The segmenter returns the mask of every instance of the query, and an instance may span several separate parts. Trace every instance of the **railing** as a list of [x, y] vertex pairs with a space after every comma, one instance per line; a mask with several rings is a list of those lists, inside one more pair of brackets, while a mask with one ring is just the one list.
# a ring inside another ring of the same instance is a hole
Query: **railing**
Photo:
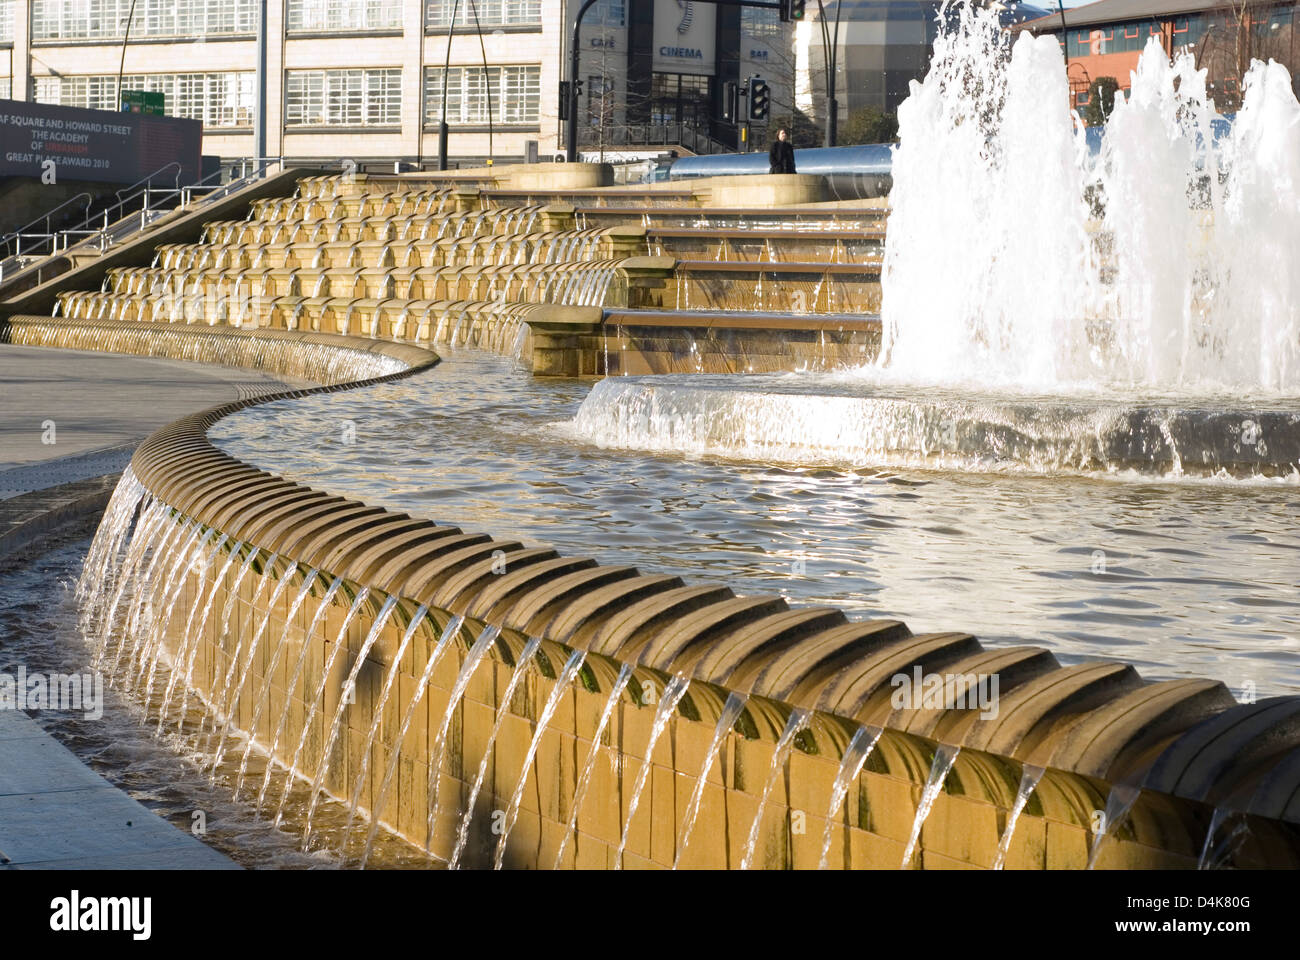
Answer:
[[[94, 200], [88, 193], [72, 198], [22, 229], [0, 240], [0, 245], [12, 245], [13, 252], [0, 261], [0, 290], [38, 261], [71, 250], [102, 253], [145, 229], [161, 217], [177, 209], [203, 206], [228, 196], [264, 176], [271, 167], [282, 165], [282, 157], [241, 159], [227, 164], [195, 183], [181, 186], [179, 182], [183, 171], [179, 162], [173, 161], [136, 183], [115, 192], [117, 202], [94, 214], [88, 213]], [[58, 211], [85, 196], [87, 216], [75, 227], [53, 230], [52, 219]], [[153, 185], [155, 179], [170, 171], [174, 167], [176, 171], [172, 186], [160, 188]], [[30, 227], [43, 222], [47, 228], [44, 233], [27, 232]], [[24, 240], [35, 241], [35, 245], [24, 252], [21, 246]], [[232, 178], [226, 182], [221, 179], [228, 175]]]
[[[73, 205], [84, 198], [87, 216], [95, 198], [88, 192], [82, 192], [60, 204], [32, 222], [0, 239], [0, 244], [4, 251], [3, 255], [5, 262], [14, 257], [23, 257], [23, 241], [29, 239], [46, 239], [53, 234], [52, 223], [54, 217], [65, 208]], [[42, 234], [30, 232], [32, 227], [42, 223], [46, 226]]]
[[600, 148], [616, 148], [625, 146], [677, 144], [698, 154], [729, 153], [735, 152], [734, 148], [712, 138], [706, 130], [684, 122], [659, 124], [635, 124], [607, 125], [602, 128], [588, 126], [584, 130], [583, 146], [579, 149], [589, 153]]

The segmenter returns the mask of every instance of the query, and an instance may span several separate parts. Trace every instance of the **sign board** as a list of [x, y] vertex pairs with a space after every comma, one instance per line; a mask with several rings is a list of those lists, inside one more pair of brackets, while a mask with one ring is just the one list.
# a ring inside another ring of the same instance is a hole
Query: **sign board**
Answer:
[[[197, 120], [158, 116], [145, 113], [103, 111], [0, 99], [0, 176], [48, 178], [52, 172], [58, 179], [133, 184], [175, 160], [182, 167], [181, 185], [194, 182], [199, 177], [202, 124]], [[165, 182], [173, 183], [175, 173], [169, 173]]]
[[165, 96], [162, 92], [123, 90], [121, 94], [121, 112], [140, 113], [159, 116], [165, 115]]
[[714, 4], [694, 2], [690, 0], [655, 0], [654, 16], [652, 70], [656, 72], [712, 76], [716, 74], [716, 8]]

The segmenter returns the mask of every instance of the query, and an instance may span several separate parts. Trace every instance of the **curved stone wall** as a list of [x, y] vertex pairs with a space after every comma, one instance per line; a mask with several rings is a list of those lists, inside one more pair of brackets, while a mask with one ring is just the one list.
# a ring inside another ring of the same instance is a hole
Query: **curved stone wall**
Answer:
[[[493, 859], [496, 817], [519, 791], [519, 815], [503, 862], [515, 866], [583, 865], [816, 866], [828, 840], [830, 866], [898, 867], [911, 840], [923, 866], [992, 866], [1004, 839], [1008, 867], [1083, 867], [1089, 859], [1094, 828], [1112, 837], [1100, 850], [1099, 866], [1194, 866], [1218, 811], [1248, 818], [1252, 831], [1234, 856], [1237, 865], [1295, 866], [1300, 815], [1300, 697], [1237, 705], [1221, 684], [1206, 680], [1145, 683], [1128, 664], [1095, 662], [1063, 667], [1042, 647], [987, 648], [965, 633], [914, 636], [898, 621], [853, 622], [829, 606], [792, 609], [780, 597], [736, 597], [731, 591], [476, 535], [311, 490], [245, 464], [216, 449], [204, 436], [210, 424], [247, 404], [233, 404], [180, 420], [150, 437], [133, 458], [134, 475], [181, 520], [220, 530], [260, 577], [303, 582], [316, 597], [338, 581], [336, 603], [312, 631], [277, 608], [260, 610], [305, 654], [301, 684], [250, 658], [247, 684], [220, 704], [267, 741], [277, 738], [266, 722], [283, 705], [289, 727], [279, 740], [302, 742], [297, 768], [325, 786], [424, 846], [430, 764], [440, 772], [431, 850], [448, 854], [497, 717], [501, 721], [463, 862], [482, 865]], [[142, 325], [19, 320], [9, 329], [16, 342], [188, 351], [195, 357], [251, 357], [271, 342], [326, 346], [320, 335], [143, 330]], [[201, 639], [195, 684], [210, 698], [242, 654], [239, 632], [214, 621]], [[183, 603], [222, 601], [241, 618], [267, 593], [247, 578], [236, 589], [228, 563], [224, 575], [186, 583]], [[996, 713], [954, 706], [954, 686], [971, 675], [999, 678]], [[901, 704], [894, 698], [898, 677], [948, 684], [932, 698]], [[419, 348], [376, 342], [369, 351], [413, 368], [434, 358]], [[529, 640], [537, 640], [536, 665], [507, 699], [507, 681]], [[657, 712], [689, 680], [682, 697], [644, 765]], [[703, 769], [705, 785], [690, 844], [683, 852], [688, 808]], [[576, 681], [551, 698], [556, 679], [577, 650], [582, 666]], [[884, 730], [857, 773], [852, 767], [865, 731]], [[489, 629], [501, 631], [477, 665], [466, 653]], [[930, 815], [918, 817], [928, 779], [952, 762], [951, 773], [935, 778]], [[423, 701], [414, 689], [436, 649], [448, 651], [431, 672]], [[594, 756], [587, 802], [575, 807], [575, 786]], [[366, 645], [372, 623], [390, 597], [393, 619]], [[327, 753], [327, 718], [336, 714], [346, 730]], [[160, 349], [153, 340], [175, 332], [195, 343]], [[391, 672], [398, 695], [382, 698], [379, 684]], [[718, 762], [706, 764], [720, 715]], [[539, 713], [550, 702], [555, 716], [538, 732]], [[301, 362], [328, 379], [338, 368]], [[361, 615], [345, 630], [344, 615], [354, 603]], [[347, 676], [355, 677], [354, 698], [341, 695]], [[400, 641], [413, 617], [418, 621], [405, 648]], [[267, 744], [288, 765], [285, 744]], [[726, 704], [745, 698], [734, 720]]]

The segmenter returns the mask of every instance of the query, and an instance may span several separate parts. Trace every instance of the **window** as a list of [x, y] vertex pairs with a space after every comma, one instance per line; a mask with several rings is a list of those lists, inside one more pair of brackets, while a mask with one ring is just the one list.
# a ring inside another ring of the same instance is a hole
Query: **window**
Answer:
[[[505, 124], [529, 124], [538, 122], [540, 102], [540, 67], [536, 65], [488, 67], [486, 84], [483, 69], [479, 67], [451, 67], [447, 74], [447, 123], [452, 124], [486, 124], [488, 120], [488, 100], [490, 95], [493, 122]], [[443, 94], [443, 68], [427, 68], [425, 76], [425, 124], [438, 123], [441, 114]]]
[[615, 84], [613, 79], [597, 75], [588, 75], [586, 89], [587, 97], [587, 125], [592, 126], [602, 126], [612, 123], [614, 118], [615, 100]]
[[[212, 36], [251, 35], [255, 33], [257, 13], [256, 0], [224, 0], [220, 4], [207, 0], [137, 0], [130, 32], [132, 39], [160, 37], [194, 38]], [[31, 19], [32, 38], [36, 41], [121, 39], [131, 10], [131, 0], [32, 0]]]
[[398, 30], [402, 28], [401, 0], [288, 0], [286, 29], [290, 32], [356, 32]]
[[1076, 104], [1079, 106], [1083, 106], [1087, 105], [1090, 99], [1089, 91], [1083, 90], [1076, 93]]
[[588, 26], [625, 27], [626, 17], [626, 0], [598, 0], [584, 17], [583, 22], [584, 27]]
[[786, 26], [781, 22], [777, 11], [763, 8], [741, 8], [741, 34], [772, 46], [782, 42], [786, 34]]
[[1140, 38], [1140, 27], [1137, 25], [1129, 25], [1125, 24], [1124, 29], [1123, 36], [1125, 40], [1132, 39], [1136, 39]]
[[0, 99], [12, 99], [12, 78], [8, 77], [0, 78]]
[[[455, 0], [426, 0], [426, 28], [432, 30], [445, 30], [449, 28], [453, 5], [456, 5], [456, 27], [473, 27], [476, 13], [479, 24], [496, 26], [515, 25], [541, 26], [541, 0], [460, 0], [458, 5]], [[622, 0], [606, 0], [611, 3]]]
[[287, 71], [285, 83], [285, 126], [319, 127], [324, 126], [362, 127], [367, 126], [399, 126], [401, 121], [401, 68], [382, 69], [304, 70]]
[[11, 42], [14, 38], [14, 4], [18, 0], [0, 0], [0, 42]]
[[[128, 75], [123, 78], [123, 89], [164, 93], [165, 111], [168, 115], [200, 120], [208, 128], [235, 128], [251, 126], [255, 110], [254, 86], [255, 78], [253, 72], [231, 72], [227, 73], [163, 74]], [[115, 111], [119, 109], [115, 75], [105, 76], [35, 77], [35, 98], [38, 102], [93, 109]]]

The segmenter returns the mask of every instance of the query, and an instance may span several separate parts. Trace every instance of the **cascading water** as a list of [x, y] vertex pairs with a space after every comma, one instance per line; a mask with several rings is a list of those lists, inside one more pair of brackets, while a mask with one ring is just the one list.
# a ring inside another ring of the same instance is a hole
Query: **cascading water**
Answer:
[[731, 731], [749, 699], [746, 695], [733, 692], [728, 697], [718, 718], [710, 744], [705, 756], [684, 816], [680, 842], [674, 860], [673, 869], [677, 869], [688, 847], [697, 817], [710, 770], [720, 751], [723, 740]]
[[823, 870], [828, 868], [833, 825], [850, 787], [856, 780], [883, 733], [883, 729], [879, 727], [860, 727], [851, 738], [843, 756], [831, 793], [818, 868]]
[[468, 841], [469, 831], [478, 797], [481, 790], [501, 727], [509, 711], [510, 703], [529, 666], [532, 662], [541, 644], [539, 636], [528, 641], [516, 663], [497, 709], [493, 727], [489, 735], [457, 832], [456, 840], [448, 865], [449, 869], [459, 869], [461, 856]]
[[372, 623], [345, 681], [331, 721], [328, 727], [328, 733], [311, 789], [311, 794], [304, 827], [304, 850], [308, 849], [311, 837], [312, 822], [330, 765], [334, 745], [338, 736], [344, 713], [349, 703], [355, 701], [356, 681], [366, 661], [367, 656], [379, 637], [397, 605], [399, 597], [394, 593], [386, 599]]
[[997, 870], [1003, 869], [1018, 820], [1044, 773], [1044, 768], [1026, 764], [1023, 768], [1021, 780], [1015, 800], [1007, 820], [992, 869]]
[[1085, 869], [1091, 870], [1096, 866], [1104, 842], [1108, 837], [1117, 835], [1121, 826], [1128, 816], [1141, 794], [1141, 787], [1129, 784], [1114, 784], [1108, 794], [1105, 807], [1100, 820], [1097, 824]]
[[[424, 670], [403, 716], [396, 742], [400, 745], [404, 740], [419, 704], [423, 702], [434, 670], [460, 633], [464, 618], [459, 615], [452, 618], [445, 627], [434, 650], [430, 651]], [[379, 819], [389, 794], [401, 754], [401, 750], [393, 750], [373, 807], [371, 819], [360, 864], [363, 869], [369, 859], [374, 841], [379, 828]], [[352, 819], [354, 815], [359, 787], [354, 784], [354, 796], [350, 804], [348, 825], [344, 833], [344, 843], [350, 833]]]
[[771, 767], [753, 819], [740, 865], [740, 870], [747, 870], [751, 868], [758, 843], [765, 807], [777, 780], [794, 745], [795, 739], [800, 732], [807, 728], [811, 720], [811, 712], [797, 707], [791, 713], [775, 747]]
[[1295, 388], [1300, 370], [1300, 279], [1288, 264], [1300, 241], [1300, 110], [1284, 67], [1256, 62], [1245, 77], [1243, 105], [1226, 136], [1206, 94], [1205, 75], [1185, 51], [1171, 61], [1155, 37], [1142, 54], [1128, 97], [1117, 95], [1098, 158], [1091, 158], [1080, 126], [1062, 109], [1070, 97], [1058, 39], [1021, 33], [1013, 45], [993, 12], [963, 7], [936, 39], [929, 73], [901, 106], [883, 279], [881, 367], [918, 382], [1060, 390], [1081, 384], [1152, 388], [1180, 393], [1210, 387], [1269, 393]]
[[[1197, 870], [1215, 869], [1230, 858], [1244, 841], [1249, 833], [1249, 825], [1245, 816], [1239, 812], [1217, 806], [1212, 815], [1211, 821], [1197, 864]], [[1214, 842], [1224, 831], [1223, 826], [1235, 818], [1237, 822], [1218, 843]]]
[[461, 700], [476, 668], [500, 634], [500, 628], [489, 624], [482, 632], [471, 648], [462, 664], [450, 694], [433, 746], [430, 751], [427, 790], [427, 824], [425, 848], [428, 856], [433, 858], [433, 842], [438, 816], [441, 810], [439, 794], [441, 768], [446, 749], [447, 737], [455, 711]]
[[585, 651], [574, 650], [564, 665], [536, 722], [536, 727], [523, 761], [518, 782], [509, 802], [494, 856], [494, 869], [502, 870], [506, 847], [510, 833], [518, 816], [530, 770], [544, 734], [562, 697], [569, 688], [585, 660]]
[[[311, 725], [322, 703], [334, 666], [342, 652], [347, 646], [346, 639], [348, 629], [368, 600], [370, 592], [370, 587], [362, 587], [357, 593], [344, 618], [326, 659], [315, 693], [307, 703], [307, 711], [301, 734], [290, 761], [288, 772], [276, 811], [274, 822], [278, 825], [282, 818], [286, 802], [298, 773], [298, 762], [311, 736]], [[320, 761], [321, 770], [327, 765], [327, 758], [323, 754]]]
[[651, 771], [654, 748], [681, 700], [689, 689], [690, 680], [682, 676], [674, 676], [664, 688], [654, 718], [649, 739], [645, 749], [645, 755], [633, 789], [615, 858], [615, 870], [622, 870], [623, 856], [637, 808]]
[[912, 861], [919, 842], [922, 828], [939, 793], [961, 749], [942, 743], [936, 750], [929, 775], [920, 800], [903, 857], [901, 868], [906, 869]]
[[612, 686], [592, 737], [592, 743], [575, 787], [572, 805], [564, 836], [561, 842], [553, 868], [560, 869], [569, 840], [575, 834], [578, 819], [598, 756], [602, 738], [612, 716], [614, 709], [632, 677], [633, 669], [630, 665], [625, 663], [621, 668]]

